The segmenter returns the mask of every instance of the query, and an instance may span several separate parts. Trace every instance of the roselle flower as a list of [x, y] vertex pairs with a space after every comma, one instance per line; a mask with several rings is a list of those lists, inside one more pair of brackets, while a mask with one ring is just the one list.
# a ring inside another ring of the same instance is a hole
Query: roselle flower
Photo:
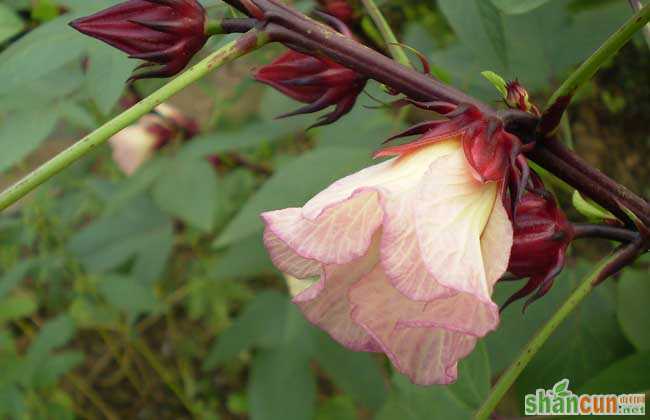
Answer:
[[187, 117], [174, 107], [167, 104], [161, 104], [155, 108], [153, 113], [145, 115], [135, 124], [124, 129], [109, 139], [109, 143], [113, 151], [113, 159], [121, 170], [127, 175], [132, 175], [140, 166], [154, 155], [155, 151], [165, 146], [173, 139], [180, 136], [183, 140], [187, 140], [197, 134], [199, 125], [192, 119]]
[[327, 332], [341, 344], [353, 350], [385, 353], [398, 371], [408, 375], [415, 384], [448, 384], [457, 378], [457, 362], [471, 352], [479, 339], [495, 328], [499, 321], [498, 307], [491, 299], [493, 286], [507, 268], [512, 242], [512, 226], [500, 196], [503, 180], [478, 179], [467, 155], [459, 128], [455, 131], [436, 138], [387, 149], [376, 155], [394, 157], [337, 181], [311, 199], [301, 208], [291, 208], [263, 213], [262, 218], [265, 224], [264, 241], [273, 263], [283, 272], [298, 279], [318, 279], [295, 297], [294, 301], [310, 321]]
[[269, 85], [293, 99], [308, 105], [288, 114], [283, 114], [280, 118], [309, 113], [317, 112], [331, 106], [335, 106], [334, 110], [320, 119], [313, 127], [330, 124], [336, 121], [347, 113], [353, 108], [358, 96], [363, 90], [367, 81], [364, 76], [325, 57], [319, 58], [290, 50], [283, 54], [272, 63], [262, 67], [254, 73], [254, 78], [258, 81]]
[[206, 18], [205, 11], [197, 0], [129, 0], [89, 16], [78, 19], [70, 23], [73, 28], [85, 34], [98, 39], [129, 54], [131, 58], [140, 59], [146, 62], [139, 68], [159, 65], [159, 68], [132, 76], [132, 80], [145, 78], [170, 77], [180, 72], [204, 45], [208, 38], [205, 32]]
[[564, 267], [566, 251], [574, 236], [573, 228], [551, 194], [544, 190], [538, 178], [534, 177], [538, 187], [525, 193], [516, 208], [516, 215], [514, 219], [514, 237], [508, 271], [519, 278], [530, 278], [524, 287], [510, 297], [503, 305], [502, 310], [511, 303], [535, 292], [524, 305], [524, 309], [531, 303], [546, 294], [552, 286], [555, 278]]

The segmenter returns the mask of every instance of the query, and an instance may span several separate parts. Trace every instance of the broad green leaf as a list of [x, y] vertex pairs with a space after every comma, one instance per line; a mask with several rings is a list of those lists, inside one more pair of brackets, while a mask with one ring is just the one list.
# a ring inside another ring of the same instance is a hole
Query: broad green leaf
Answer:
[[27, 358], [33, 362], [39, 361], [43, 359], [52, 351], [68, 343], [74, 336], [76, 329], [73, 321], [68, 315], [61, 315], [48, 321], [43, 325], [38, 334], [30, 346], [27, 353]]
[[286, 319], [287, 307], [289, 303], [287, 297], [276, 292], [268, 291], [260, 294], [248, 305], [244, 311], [235, 321], [232, 326], [217, 337], [216, 343], [210, 351], [204, 362], [205, 369], [211, 369], [233, 358], [240, 352], [259, 345], [271, 348], [279, 339], [278, 335]]
[[110, 305], [126, 312], [133, 318], [139, 314], [153, 312], [158, 304], [153, 288], [144, 284], [135, 281], [131, 278], [114, 275], [110, 275], [103, 279], [98, 288], [100, 292]]
[[84, 354], [79, 351], [66, 351], [51, 355], [38, 362], [38, 369], [35, 369], [31, 384], [34, 388], [38, 389], [50, 387], [56, 383], [62, 375], [67, 373], [83, 362], [84, 358]]
[[650, 311], [649, 307], [650, 297], [650, 269], [640, 270], [628, 268], [624, 270], [619, 282], [618, 293], [618, 320], [623, 332], [629, 341], [634, 344], [637, 349], [642, 350], [650, 350], [650, 328], [648, 324], [650, 317]]
[[380, 365], [373, 355], [368, 353], [354, 352], [344, 348], [324, 333], [319, 333], [315, 350], [315, 358], [321, 367], [334, 383], [357, 402], [374, 411], [382, 405], [386, 397], [386, 382]]
[[217, 204], [215, 191], [218, 189], [217, 176], [210, 163], [203, 159], [188, 159], [176, 158], [168, 161], [154, 185], [153, 190], [153, 197], [157, 204], [165, 211], [179, 218], [185, 222], [204, 231], [210, 231], [214, 224], [214, 218]]
[[94, 221], [72, 237], [68, 244], [68, 248], [80, 261], [89, 272], [101, 274], [119, 266], [135, 257], [135, 262], [130, 274], [136, 281], [148, 283], [156, 279], [164, 271], [167, 259], [172, 249], [173, 243], [173, 235], [171, 221], [163, 214], [145, 197], [138, 198], [118, 212], [98, 219]]
[[27, 155], [33, 151], [44, 141], [54, 128], [58, 118], [58, 115], [54, 109], [35, 108], [28, 111], [11, 114], [0, 121], [0, 150], [2, 150], [2, 154], [0, 154], [0, 172], [6, 170], [22, 161]]
[[91, 40], [81, 35], [66, 24], [73, 18], [69, 15], [63, 15], [35, 29], [12, 45], [0, 54], [0, 78], [3, 82], [0, 86], [0, 94], [4, 94], [17, 86], [25, 85], [59, 68], [65, 64], [80, 57], [85, 51]]
[[257, 354], [253, 363], [249, 384], [250, 412], [252, 420], [312, 420], [314, 413], [314, 406], [316, 398], [316, 382], [309, 365], [308, 355], [301, 354], [299, 349], [289, 346], [269, 350], [262, 350]]
[[31, 315], [37, 308], [37, 304], [33, 297], [25, 295], [8, 297], [0, 300], [0, 324], [4, 322], [19, 319]]
[[458, 373], [458, 380], [453, 384], [449, 385], [449, 390], [457, 399], [461, 401], [470, 408], [477, 409], [483, 401], [487, 398], [490, 388], [491, 370], [487, 350], [483, 342], [479, 341], [475, 349], [467, 358], [462, 360], [459, 364]]
[[508, 68], [507, 49], [503, 17], [501, 13], [490, 1], [480, 0], [468, 0], [464, 1], [450, 0], [439, 0], [438, 4], [441, 10], [460, 39], [477, 57], [482, 58], [487, 57], [489, 61], [493, 57], [497, 57], [501, 65], [498, 69], [499, 73]]
[[25, 276], [36, 264], [38, 260], [32, 259], [28, 259], [21, 261], [0, 277], [0, 299], [5, 296], [22, 281]]
[[646, 393], [650, 388], [650, 351], [647, 350], [619, 360], [596, 374], [581, 387], [577, 393], [607, 394], [616, 393]]
[[375, 420], [429, 420], [433, 418], [467, 420], [471, 419], [472, 411], [462, 402], [458, 400], [443, 386], [436, 385], [425, 387], [412, 384], [405, 376], [395, 374], [393, 378], [394, 387], [386, 402], [376, 415]]
[[7, 5], [0, 4], [0, 44], [17, 34], [23, 29], [24, 25], [23, 21], [17, 13]]
[[288, 124], [284, 121], [280, 122], [276, 121], [264, 121], [249, 123], [242, 127], [239, 127], [235, 130], [221, 130], [201, 135], [195, 138], [182, 149], [178, 154], [184, 158], [200, 158], [226, 152], [237, 151], [257, 148], [269, 143], [274, 140], [287, 135], [296, 129], [295, 124]]
[[370, 161], [367, 149], [321, 147], [302, 155], [281, 167], [276, 172], [251, 198], [244, 206], [238, 214], [224, 230], [216, 242], [214, 246], [223, 246], [234, 243], [246, 237], [262, 230], [262, 223], [259, 217], [261, 212], [295, 206], [300, 206], [312, 196], [332, 182], [359, 169]]
[[210, 274], [215, 280], [230, 279], [243, 279], [252, 277], [266, 273], [273, 273], [275, 269], [271, 262], [263, 242], [259, 236], [255, 234], [241, 240], [227, 248], [216, 260], [214, 264], [214, 268], [210, 270]]
[[358, 420], [357, 410], [353, 401], [348, 396], [336, 396], [327, 400], [318, 407], [316, 414], [315, 420]]
[[89, 48], [87, 77], [86, 78], [86, 85], [90, 96], [94, 101], [101, 113], [107, 116], [119, 99], [126, 85], [126, 81], [135, 67], [135, 62], [128, 59], [127, 55], [120, 51], [103, 43], [94, 43]]
[[519, 14], [526, 13], [542, 5], [551, 0], [491, 0], [493, 4], [503, 12], [509, 14]]

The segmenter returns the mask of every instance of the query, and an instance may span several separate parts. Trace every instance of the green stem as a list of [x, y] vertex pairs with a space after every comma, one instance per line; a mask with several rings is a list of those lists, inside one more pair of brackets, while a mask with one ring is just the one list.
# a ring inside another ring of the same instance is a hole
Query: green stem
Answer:
[[381, 34], [393, 59], [406, 67], [412, 68], [411, 63], [403, 49], [400, 45], [389, 24], [373, 0], [361, 0], [368, 13], [374, 22], [377, 28]]
[[640, 29], [644, 27], [650, 18], [650, 5], [647, 5], [636, 13], [620, 28], [612, 35], [584, 62], [565, 81], [552, 96], [547, 105], [549, 106], [555, 103], [559, 98], [566, 97], [571, 97], [577, 90], [581, 86], [590, 79], [607, 60], [617, 53], [620, 48]]
[[139, 351], [149, 364], [176, 396], [187, 410], [192, 414], [198, 415], [200, 410], [196, 407], [191, 399], [187, 397], [181, 389], [176, 383], [173, 375], [158, 358], [143, 339], [136, 339], [133, 343], [134, 347]]
[[483, 420], [487, 419], [510, 388], [525, 368], [551, 335], [558, 327], [594, 288], [594, 282], [598, 279], [601, 272], [603, 270], [618, 257], [621, 251], [619, 251], [602, 260], [594, 271], [586, 277], [578, 287], [526, 345], [520, 354], [499, 379], [482, 405], [476, 413], [474, 419], [477, 420]]
[[157, 106], [202, 77], [225, 64], [234, 60], [263, 45], [269, 41], [265, 33], [253, 29], [245, 34], [240, 38], [222, 47], [138, 103], [106, 123], [45, 163], [30, 173], [0, 194], [0, 211], [5, 209], [70, 165], [106, 141], [111, 137], [126, 127], [134, 123]]

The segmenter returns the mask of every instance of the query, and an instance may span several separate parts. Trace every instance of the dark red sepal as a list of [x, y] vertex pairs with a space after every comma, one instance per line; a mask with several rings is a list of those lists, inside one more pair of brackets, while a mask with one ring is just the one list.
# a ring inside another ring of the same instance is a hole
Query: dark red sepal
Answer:
[[517, 300], [533, 294], [526, 302], [524, 309], [531, 303], [545, 295], [552, 286], [555, 278], [561, 271], [564, 266], [566, 251], [574, 236], [573, 228], [551, 194], [539, 186], [542, 182], [535, 174], [531, 173], [532, 180], [529, 184], [529, 190], [524, 193], [515, 210], [516, 217], [512, 217], [514, 234], [509, 266], [507, 271], [518, 278], [530, 278], [525, 286], [506, 301], [500, 310]]
[[171, 77], [185, 68], [191, 59], [204, 45], [208, 38], [205, 34], [206, 12], [197, 0], [129, 0], [89, 16], [71, 21], [70, 26], [87, 35], [95, 38], [123, 51], [133, 58], [145, 61], [138, 69], [154, 66], [159, 66], [152, 70], [134, 74], [129, 80], [160, 77]]

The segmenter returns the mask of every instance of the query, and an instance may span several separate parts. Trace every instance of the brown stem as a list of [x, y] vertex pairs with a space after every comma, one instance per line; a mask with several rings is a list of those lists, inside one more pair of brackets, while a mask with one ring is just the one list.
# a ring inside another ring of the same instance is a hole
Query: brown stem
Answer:
[[608, 225], [590, 224], [577, 223], [572, 225], [574, 233], [574, 239], [591, 238], [596, 238], [607, 239], [622, 242], [634, 242], [639, 238], [639, 234], [637, 232], [627, 229]]
[[622, 206], [636, 215], [645, 226], [650, 226], [650, 204], [646, 201], [590, 165], [574, 152], [566, 147], [556, 136], [541, 141], [541, 147], [537, 147], [530, 155], [535, 161], [571, 185], [578, 189], [590, 198], [597, 202], [622, 220], [633, 226], [631, 221]]

